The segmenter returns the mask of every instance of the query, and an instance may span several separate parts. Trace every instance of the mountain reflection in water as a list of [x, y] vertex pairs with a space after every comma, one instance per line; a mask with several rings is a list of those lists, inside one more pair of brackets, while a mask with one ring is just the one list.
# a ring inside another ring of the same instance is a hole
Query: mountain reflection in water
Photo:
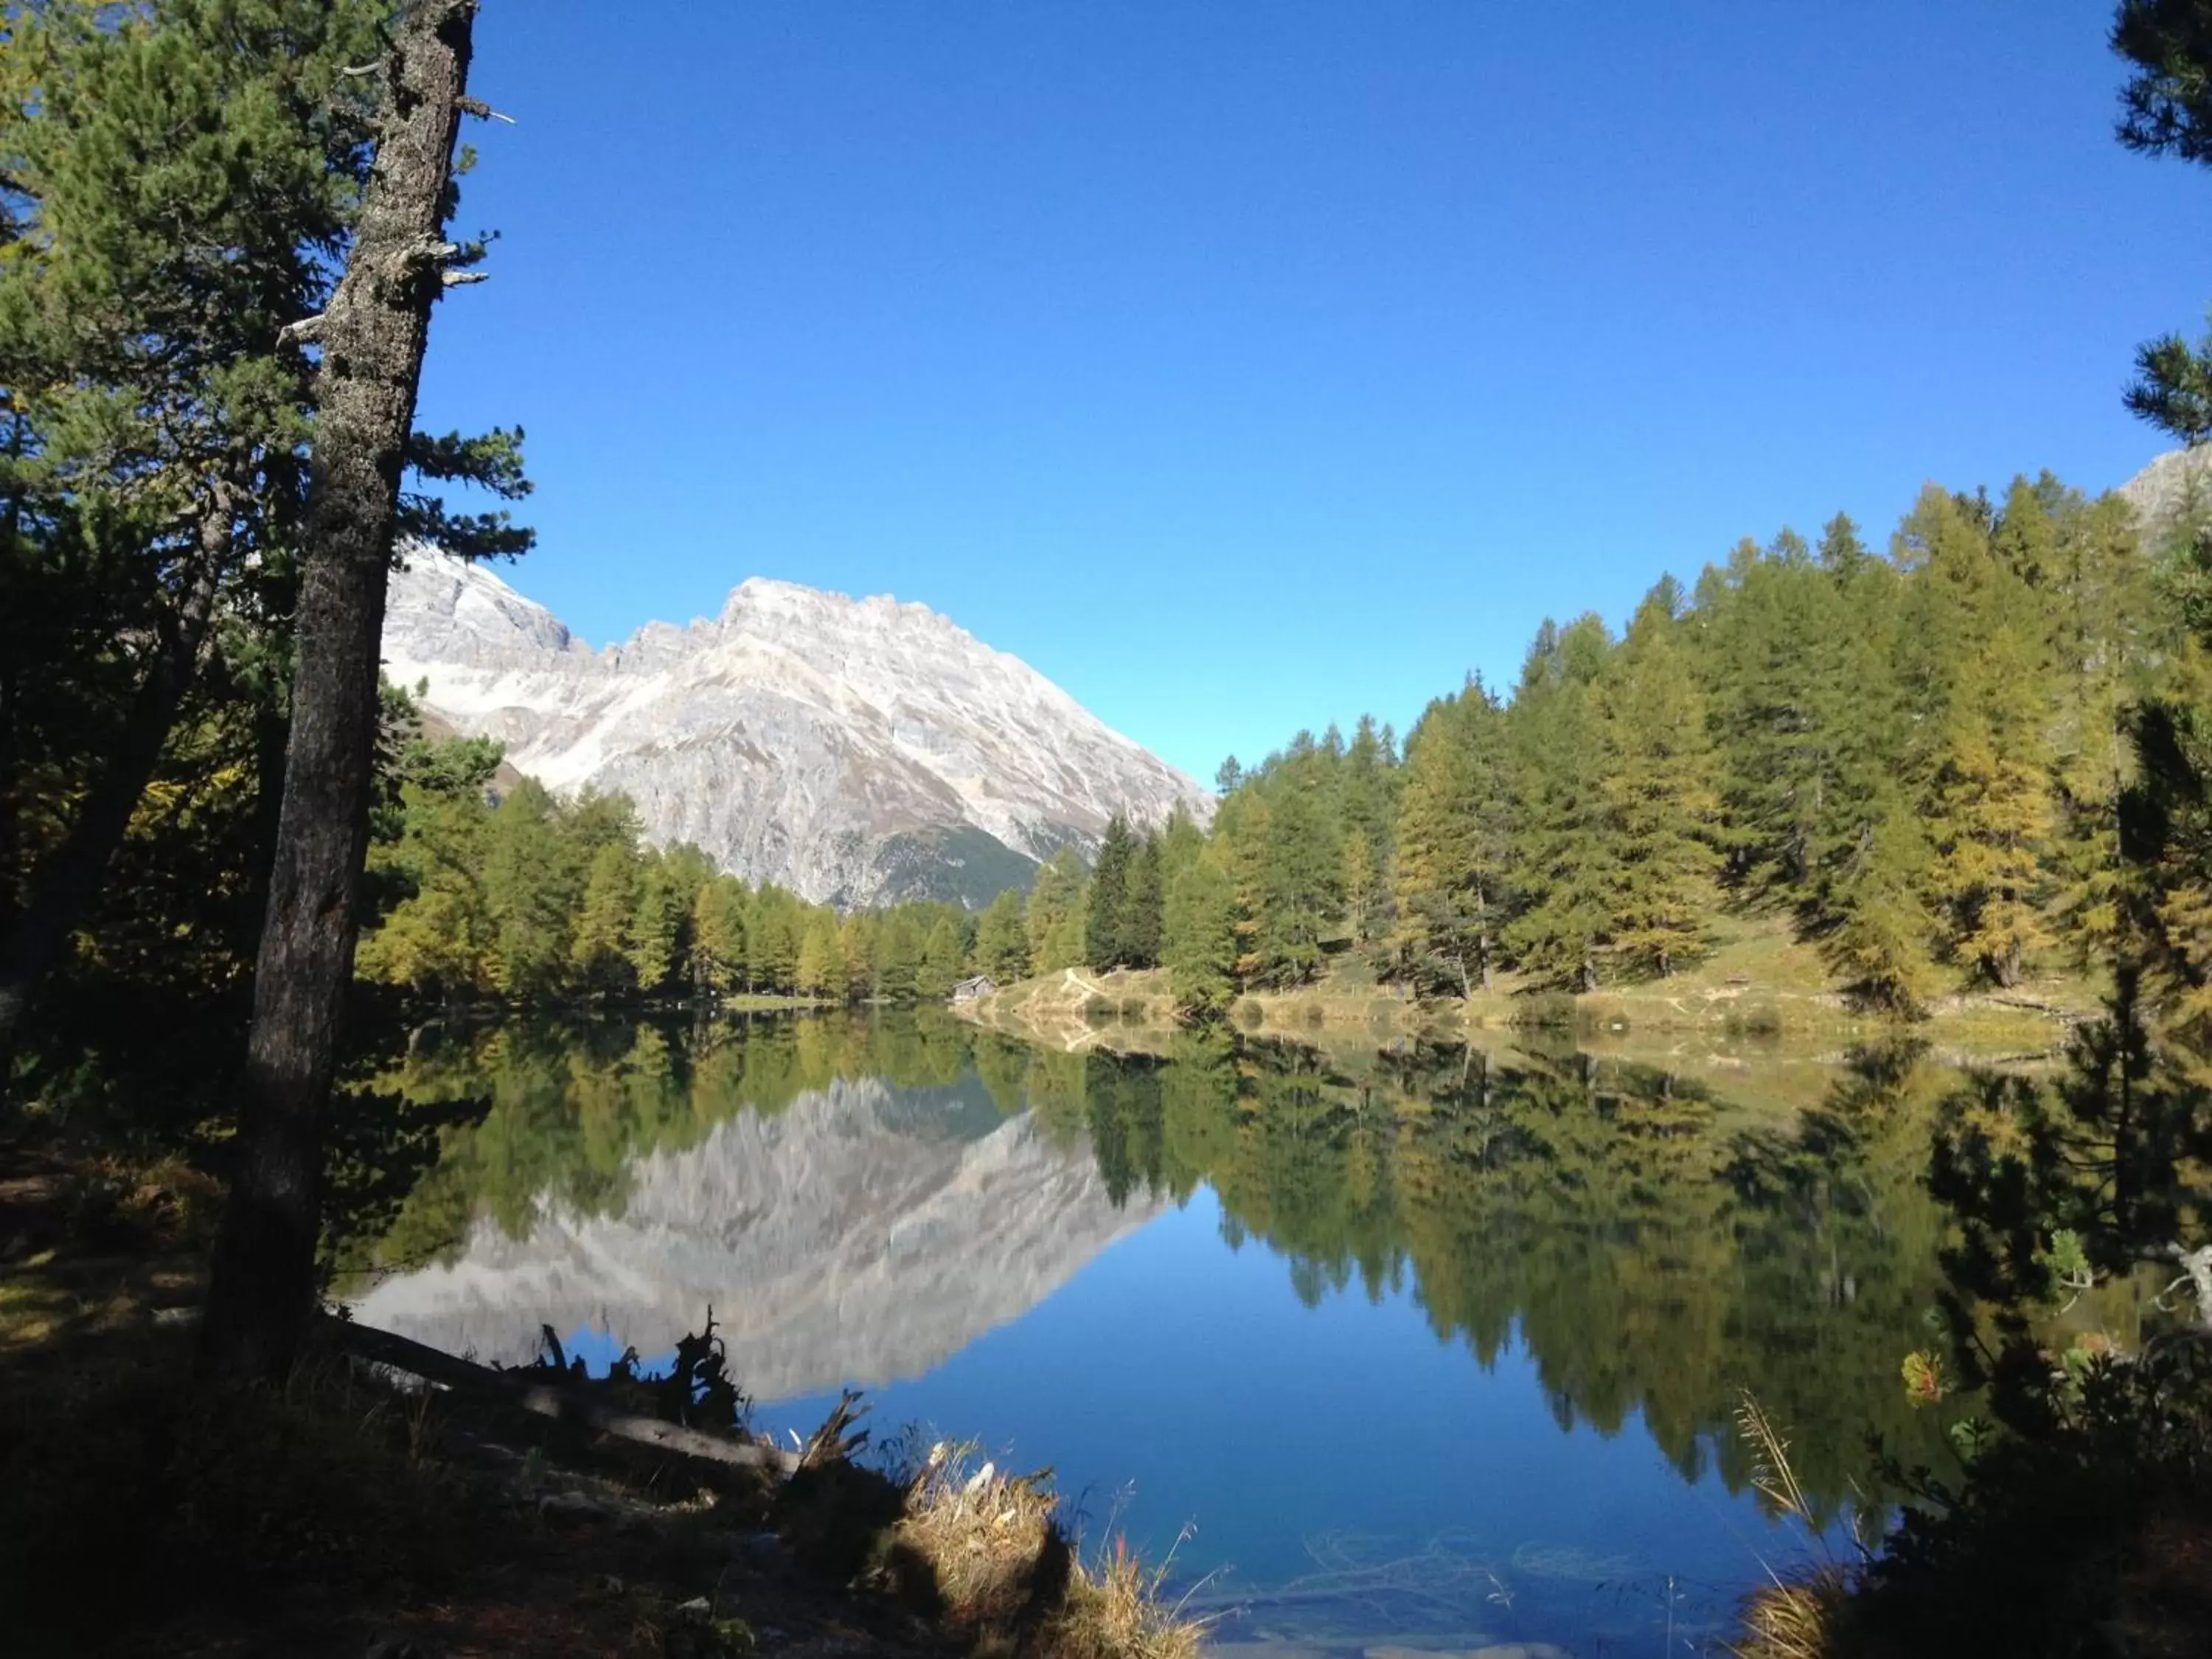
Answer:
[[844, 1383], [869, 1388], [885, 1429], [914, 1419], [1057, 1466], [1089, 1513], [1159, 1546], [1194, 1516], [1203, 1528], [1178, 1565], [1197, 1571], [1231, 1562], [1262, 1611], [1268, 1587], [1302, 1586], [1251, 1629], [1325, 1647], [1387, 1629], [1641, 1646], [1658, 1606], [1677, 1632], [1711, 1624], [1789, 1543], [1760, 1513], [1732, 1416], [1746, 1389], [1790, 1433], [1799, 1479], [1832, 1517], [1865, 1500], [1871, 1436], [1910, 1465], [1940, 1456], [1939, 1414], [1911, 1408], [1898, 1364], [1926, 1340], [1942, 1218], [1923, 1184], [1929, 1112], [1951, 1076], [1903, 1054], [1820, 1069], [1738, 1066], [1720, 1083], [1571, 1052], [1425, 1047], [1336, 1055], [1214, 1033], [1180, 1036], [1164, 1058], [1045, 1053], [937, 1019], [824, 1017], [672, 1026], [611, 1023], [421, 1032], [377, 1085], [418, 1103], [489, 1097], [481, 1121], [441, 1132], [438, 1159], [379, 1236], [340, 1249], [358, 1316], [448, 1348], [519, 1360], [546, 1322], [594, 1354], [663, 1353], [711, 1307], [767, 1423], [800, 1427]]

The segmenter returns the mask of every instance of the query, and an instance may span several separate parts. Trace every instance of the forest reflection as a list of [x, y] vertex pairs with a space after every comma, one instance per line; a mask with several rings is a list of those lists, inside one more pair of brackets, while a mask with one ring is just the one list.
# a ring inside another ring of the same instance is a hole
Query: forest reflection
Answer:
[[[686, 1023], [522, 1022], [474, 1030], [425, 1028], [376, 1068], [370, 1089], [406, 1101], [434, 1160], [403, 1197], [334, 1246], [342, 1285], [457, 1255], [472, 1224], [523, 1239], [546, 1212], [619, 1218], [641, 1156], [691, 1148], [738, 1113], [774, 1115], [842, 1079], [933, 1094], [928, 1133], [979, 1137], [1024, 1111], [1057, 1144], [1094, 1158], [1110, 1198], [1188, 1200], [1203, 1183], [1218, 1196], [1225, 1244], [1273, 1251], [1302, 1301], [1411, 1291], [1435, 1333], [1486, 1370], [1515, 1342], [1526, 1345], [1559, 1423], [1615, 1433], [1637, 1417], [1686, 1479], [1712, 1470], [1739, 1489], [1752, 1472], [1732, 1428], [1736, 1400], [1747, 1389], [1791, 1435], [1799, 1478], [1830, 1513], [1880, 1494], [1863, 1489], [1875, 1437], [1907, 1466], [1936, 1461], [1942, 1424], [1909, 1403], [1898, 1367], [1926, 1341], [1946, 1222], [1924, 1184], [1931, 1121], [1958, 1075], [1905, 1049], [1858, 1054], [1808, 1085], [1740, 1065], [1721, 1083], [1571, 1050], [1422, 1045], [1331, 1053], [1207, 1030], [1179, 1035], [1164, 1054], [1045, 1052], [940, 1018], [823, 1017]], [[945, 1091], [975, 1079], [964, 1093], [974, 1123], [944, 1122]]]

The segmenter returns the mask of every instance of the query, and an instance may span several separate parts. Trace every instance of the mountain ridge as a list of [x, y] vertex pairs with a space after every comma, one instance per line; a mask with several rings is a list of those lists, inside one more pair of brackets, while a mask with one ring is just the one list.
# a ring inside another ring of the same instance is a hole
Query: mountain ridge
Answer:
[[1088, 851], [1116, 812], [1148, 827], [1180, 805], [1204, 823], [1213, 804], [1205, 789], [1103, 723], [1022, 659], [992, 648], [929, 606], [887, 596], [854, 598], [757, 576], [738, 584], [714, 617], [647, 623], [625, 640], [595, 648], [488, 569], [417, 545], [393, 574], [383, 643], [388, 674], [456, 731], [499, 738], [514, 767], [559, 792], [621, 790], [635, 801], [650, 839], [697, 843], [725, 870], [848, 907], [929, 896], [981, 906], [1066, 844]]

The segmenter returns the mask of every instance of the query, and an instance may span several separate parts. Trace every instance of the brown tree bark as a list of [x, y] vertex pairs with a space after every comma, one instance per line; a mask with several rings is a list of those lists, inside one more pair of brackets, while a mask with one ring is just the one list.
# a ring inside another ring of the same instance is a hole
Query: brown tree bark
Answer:
[[442, 238], [452, 201], [452, 160], [465, 94], [476, 0], [410, 0], [385, 61], [388, 93], [349, 265], [320, 320], [294, 333], [321, 343], [284, 792], [256, 974], [253, 1013], [231, 1191], [215, 1260], [201, 1358], [209, 1374], [233, 1380], [278, 1379], [290, 1368], [313, 1310], [321, 1178], [321, 1127], [353, 966], [356, 903], [366, 848], [378, 714], [379, 650], [405, 444], [411, 429], [431, 312], [454, 250]]
[[[0, 927], [12, 927], [21, 902], [21, 840], [19, 768], [19, 733], [21, 671], [15, 652], [8, 648], [11, 629], [0, 629]], [[21, 499], [20, 489], [10, 489], [0, 508], [0, 559], [14, 559], [20, 532]], [[24, 422], [20, 413], [9, 410], [8, 453], [11, 460], [21, 459], [23, 447]], [[6, 1074], [3, 1053], [0, 1053], [0, 1095], [4, 1095]], [[7, 401], [7, 393], [0, 391], [0, 402]]]
[[234, 539], [235, 500], [230, 486], [218, 483], [200, 526], [195, 555], [184, 576], [185, 588], [176, 616], [161, 629], [122, 732], [81, 804], [60, 846], [39, 866], [29, 901], [0, 935], [0, 1092], [20, 1020], [83, 916], [156, 769], [179, 708], [195, 678], [223, 574], [230, 561]]

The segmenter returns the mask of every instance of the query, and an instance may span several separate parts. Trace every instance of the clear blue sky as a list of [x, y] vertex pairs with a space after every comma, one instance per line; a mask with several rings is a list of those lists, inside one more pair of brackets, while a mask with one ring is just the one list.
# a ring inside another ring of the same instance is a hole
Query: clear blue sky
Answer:
[[2159, 447], [2117, 403], [2137, 341], [2199, 320], [2212, 290], [2212, 172], [2129, 155], [2110, 137], [2118, 82], [2102, 0], [1501, 4], [1468, 0], [484, 0], [474, 87], [520, 125], [481, 127], [459, 228], [496, 227], [491, 281], [441, 307], [423, 399], [425, 424], [526, 426], [540, 549], [507, 577], [594, 642], [713, 611], [750, 574], [922, 601], [1032, 663], [1119, 728], [1198, 775], [1369, 708], [1403, 726], [1471, 668], [1509, 681], [1540, 618], [1595, 608], [1617, 623], [1663, 570], [1689, 577], [1740, 537], [1816, 526], [1840, 507], [1884, 537], [1923, 479], [1966, 489], [2045, 466], [2093, 489], [2119, 483]]

